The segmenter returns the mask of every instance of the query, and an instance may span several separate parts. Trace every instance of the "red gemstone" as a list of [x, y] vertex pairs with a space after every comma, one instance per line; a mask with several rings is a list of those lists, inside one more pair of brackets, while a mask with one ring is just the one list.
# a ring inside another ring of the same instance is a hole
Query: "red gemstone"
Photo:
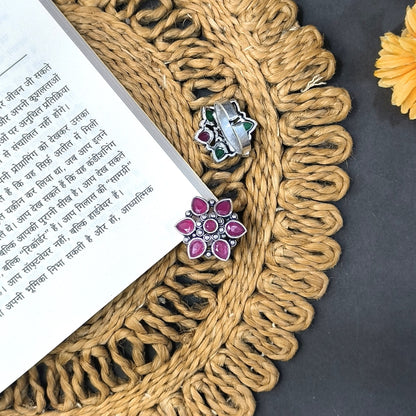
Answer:
[[218, 228], [218, 224], [215, 220], [211, 219], [209, 219], [205, 221], [203, 226], [205, 231], [209, 233], [214, 233]]
[[190, 218], [187, 218], [180, 221], [180, 222], [176, 224], [176, 228], [177, 228], [179, 232], [185, 235], [189, 235], [189, 234], [193, 233], [196, 227], [194, 220]]
[[198, 138], [201, 142], [207, 143], [210, 139], [211, 138], [210, 134], [206, 131], [203, 131], [199, 133]]
[[227, 223], [225, 227], [225, 231], [227, 235], [231, 238], [239, 238], [245, 234], [247, 230], [246, 229], [243, 224], [238, 221], [232, 220]]
[[223, 240], [216, 240], [212, 245], [212, 250], [214, 255], [219, 259], [223, 261], [225, 261], [229, 259], [231, 253], [231, 249], [229, 244], [227, 241]]
[[224, 199], [219, 201], [218, 201], [215, 206], [214, 209], [217, 214], [223, 217], [225, 217], [231, 214], [232, 210], [232, 203], [231, 199]]
[[199, 238], [195, 238], [191, 240], [191, 241], [188, 245], [187, 252], [188, 250], [188, 255], [190, 259], [195, 259], [201, 257], [205, 252], [207, 247], [205, 242], [201, 239]]
[[198, 197], [196, 197], [192, 200], [191, 207], [191, 208], [194, 214], [199, 215], [207, 213], [209, 209], [209, 205], [207, 201], [202, 198]]

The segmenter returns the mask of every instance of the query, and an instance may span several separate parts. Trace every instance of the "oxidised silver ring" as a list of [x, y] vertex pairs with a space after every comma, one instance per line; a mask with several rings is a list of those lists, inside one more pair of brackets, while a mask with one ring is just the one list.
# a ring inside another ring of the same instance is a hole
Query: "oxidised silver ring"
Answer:
[[200, 128], [195, 135], [195, 140], [205, 146], [211, 153], [213, 158], [216, 162], [220, 162], [224, 160], [228, 157], [232, 157], [236, 155], [248, 156], [251, 149], [251, 144], [252, 134], [257, 126], [257, 122], [247, 116], [239, 107], [237, 101], [233, 100], [220, 103], [215, 103], [214, 106], [207, 106], [202, 109], [202, 119], [200, 123]]

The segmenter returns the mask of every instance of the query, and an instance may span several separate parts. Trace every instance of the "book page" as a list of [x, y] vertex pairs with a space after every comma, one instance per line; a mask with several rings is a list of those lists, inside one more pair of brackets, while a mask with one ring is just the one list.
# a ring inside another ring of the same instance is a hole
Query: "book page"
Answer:
[[12, 2], [0, 10], [1, 39], [0, 46], [0, 343], [0, 392], [4, 389], [69, 335], [182, 240], [174, 225], [184, 216], [194, 195], [212, 197], [208, 190], [113, 78], [49, 1], [25, 0], [23, 7], [22, 2]]

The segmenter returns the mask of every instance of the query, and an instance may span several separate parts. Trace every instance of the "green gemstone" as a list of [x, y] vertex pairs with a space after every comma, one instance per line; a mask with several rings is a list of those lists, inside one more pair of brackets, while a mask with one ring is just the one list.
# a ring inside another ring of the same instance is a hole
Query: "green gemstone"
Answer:
[[250, 122], [247, 121], [243, 123], [245, 130], [248, 131], [252, 129], [253, 125], [253, 124], [254, 123]]
[[223, 148], [219, 147], [215, 149], [215, 157], [218, 159], [216, 160], [221, 160], [225, 155], [226, 154]]
[[206, 109], [205, 113], [207, 120], [211, 122], [215, 121], [214, 116], [214, 111], [210, 109]]

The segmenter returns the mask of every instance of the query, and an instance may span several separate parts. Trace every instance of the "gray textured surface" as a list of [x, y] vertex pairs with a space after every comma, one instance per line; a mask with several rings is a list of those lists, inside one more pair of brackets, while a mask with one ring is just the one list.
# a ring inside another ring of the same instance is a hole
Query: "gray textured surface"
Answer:
[[390, 104], [391, 91], [378, 88], [373, 72], [380, 47], [379, 37], [389, 30], [399, 34], [403, 25], [406, 6], [414, 3], [408, 0], [297, 0], [302, 25], [313, 24], [324, 34], [326, 47], [333, 52], [337, 60], [337, 73], [330, 84], [347, 88], [351, 95], [353, 107], [351, 114], [343, 124], [354, 138], [354, 153], [345, 166], [352, 180], [350, 192], [338, 205], [344, 217], [345, 226], [335, 237], [343, 248], [343, 255], [337, 267], [329, 272], [331, 280], [329, 290], [323, 299], [316, 303], [316, 317], [311, 327], [298, 337], [301, 347], [294, 359], [286, 363], [278, 363], [282, 378], [274, 391], [257, 395], [258, 404], [256, 416], [277, 415], [306, 416], [407, 416], [416, 415], [416, 224], [415, 216], [416, 198], [416, 121], [411, 121]]

